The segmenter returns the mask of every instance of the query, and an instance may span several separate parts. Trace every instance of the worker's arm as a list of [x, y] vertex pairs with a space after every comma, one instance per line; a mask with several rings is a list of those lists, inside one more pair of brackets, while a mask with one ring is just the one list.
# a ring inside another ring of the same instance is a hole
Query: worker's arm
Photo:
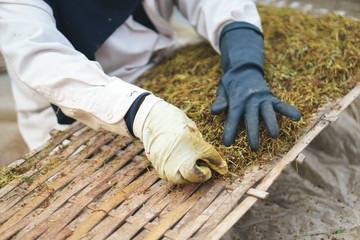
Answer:
[[[211, 175], [210, 169], [206, 167], [197, 167], [197, 160], [201, 159], [210, 164], [208, 165], [221, 173], [226, 173], [227, 167], [224, 161], [212, 146], [204, 141], [196, 127], [179, 109], [150, 94], [146, 96], [147, 91], [125, 82], [118, 78], [106, 75], [97, 63], [89, 60], [82, 54], [73, 48], [69, 41], [58, 31], [50, 8], [43, 0], [10, 0], [0, 2], [0, 49], [5, 59], [9, 73], [14, 76], [51, 102], [61, 107], [64, 113], [96, 129], [100, 128], [124, 135], [130, 135], [124, 119], [125, 115], [134, 122], [129, 125], [135, 136], [143, 140], [146, 153], [161, 177], [173, 183], [200, 182], [207, 180]], [[141, 106], [137, 100], [139, 96], [144, 96]]]
[[177, 0], [175, 3], [181, 13], [187, 18], [198, 34], [208, 41], [217, 52], [220, 53], [219, 42], [221, 30], [230, 23], [238, 21], [247, 22], [261, 29], [261, 20], [254, 2], [250, 0], [190, 0], [192, 1], [184, 0]]
[[224, 142], [226, 146], [230, 146], [235, 140], [240, 119], [244, 117], [251, 148], [257, 151], [259, 144], [259, 120], [263, 119], [269, 131], [271, 137], [276, 138], [279, 132], [275, 111], [295, 121], [300, 119], [301, 115], [296, 108], [286, 103], [281, 101], [274, 96], [265, 82], [263, 77], [264, 71], [264, 58], [265, 56], [262, 32], [254, 25], [244, 22], [234, 22], [225, 26], [222, 31], [220, 37], [221, 62], [224, 73], [219, 84], [216, 98], [212, 106], [212, 113], [219, 114], [227, 110], [228, 111], [224, 133]]
[[51, 8], [42, 0], [11, 0], [7, 1], [0, 1], [0, 48], [5, 59], [9, 73], [46, 98], [50, 102], [56, 104], [68, 115], [87, 124], [91, 127], [97, 129], [101, 128], [120, 133], [129, 136], [123, 118], [127, 111], [138, 96], [146, 91], [138, 87], [125, 82], [115, 77], [111, 77], [105, 74], [97, 62], [88, 60], [82, 53], [78, 52], [56, 27]]
[[227, 111], [227, 119], [224, 134], [224, 142], [226, 146], [232, 145], [236, 137], [239, 123], [241, 118], [245, 117], [245, 122], [250, 142], [250, 145], [253, 150], [257, 150], [259, 143], [259, 122], [261, 117], [264, 120], [269, 130], [271, 136], [275, 138], [278, 134], [278, 127], [275, 112], [280, 113], [295, 121], [299, 120], [301, 116], [298, 110], [294, 107], [277, 99], [272, 93], [266, 84], [263, 77], [264, 65], [264, 49], [260, 18], [255, 3], [249, 0], [196, 0], [192, 1], [178, 0], [177, 2], [179, 9], [195, 28], [197, 32], [211, 43], [215, 50], [221, 53], [222, 67], [224, 71], [224, 75], [220, 81], [216, 99], [212, 107], [212, 113], [217, 114]]

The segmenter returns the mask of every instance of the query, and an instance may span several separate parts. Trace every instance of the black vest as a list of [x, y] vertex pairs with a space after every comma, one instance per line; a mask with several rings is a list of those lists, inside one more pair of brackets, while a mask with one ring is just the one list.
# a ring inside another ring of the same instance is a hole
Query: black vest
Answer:
[[[142, 0], [43, 0], [48, 3], [52, 9], [56, 20], [56, 25], [59, 31], [71, 42], [75, 49], [83, 53], [89, 60], [94, 60], [94, 55], [97, 50], [104, 42], [131, 14], [135, 20], [152, 29], [155, 30], [155, 28], [146, 14], [141, 4]], [[60, 124], [72, 124], [75, 120], [63, 114], [59, 107], [52, 105]]]

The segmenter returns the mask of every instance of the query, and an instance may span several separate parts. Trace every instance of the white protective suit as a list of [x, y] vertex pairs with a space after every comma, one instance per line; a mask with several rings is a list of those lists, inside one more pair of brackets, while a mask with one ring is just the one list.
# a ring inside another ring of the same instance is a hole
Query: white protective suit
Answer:
[[[255, 5], [252, 1], [226, 0], [156, 0], [144, 0], [142, 4], [145, 11], [157, 30], [156, 32], [135, 21], [131, 16], [109, 36], [95, 54], [95, 61], [91, 61], [83, 54], [76, 50], [57, 28], [52, 10], [43, 0], [8, 0], [0, 2], [0, 48], [6, 62], [8, 72], [12, 80], [20, 130], [27, 144], [32, 148], [44, 143], [49, 136], [48, 132], [57, 126], [56, 116], [51, 107], [50, 102], [60, 107], [65, 114], [82, 122], [96, 129], [104, 129], [123, 135], [131, 136], [124, 120], [125, 115], [137, 97], [147, 91], [130, 83], [154, 64], [151, 60], [160, 52], [170, 48], [176, 42], [176, 33], [169, 21], [175, 5], [194, 27], [198, 34], [209, 41], [219, 53], [218, 39], [223, 26], [235, 21], [246, 21], [260, 28], [260, 19]], [[222, 174], [227, 173], [227, 165], [215, 148], [205, 141], [194, 123], [179, 109], [152, 95], [148, 95], [144, 98], [134, 117], [132, 127], [134, 135], [143, 141], [145, 153], [161, 178], [176, 184], [191, 182], [203, 182], [211, 177], [211, 168]], [[197, 165], [199, 159], [206, 162], [207, 166]]]
[[[51, 8], [42, 0], [1, 0], [0, 5], [0, 48], [6, 62], [8, 72], [12, 80], [13, 94], [15, 99], [18, 116], [19, 128], [26, 142], [31, 149], [43, 144], [49, 137], [49, 131], [57, 126], [57, 122], [55, 114], [50, 106], [51, 102], [61, 107], [64, 113], [94, 128], [102, 128], [125, 135], [129, 134], [122, 119], [133, 102], [141, 93], [147, 91], [130, 84], [154, 64], [149, 60], [160, 50], [169, 48], [175, 43], [177, 36], [169, 21], [174, 5], [187, 18], [198, 34], [209, 41], [215, 50], [219, 52], [218, 43], [219, 35], [223, 26], [234, 21], [245, 21], [255, 25], [261, 29], [261, 23], [255, 4], [249, 0], [147, 0], [143, 1], [143, 7], [157, 29], [158, 33], [134, 21], [131, 16], [108, 38], [95, 54], [96, 61], [90, 61], [81, 53], [75, 50], [71, 44], [57, 29]], [[139, 117], [145, 118], [151, 108], [158, 100], [152, 97], [146, 97], [147, 104], [142, 104], [148, 108], [138, 112]], [[137, 126], [135, 120], [134, 133]]]

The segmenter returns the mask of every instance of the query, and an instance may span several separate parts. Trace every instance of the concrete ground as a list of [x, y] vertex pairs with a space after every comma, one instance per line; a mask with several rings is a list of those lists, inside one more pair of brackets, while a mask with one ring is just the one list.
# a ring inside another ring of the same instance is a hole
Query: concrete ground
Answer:
[[[18, 158], [19, 158], [28, 152], [28, 149], [23, 140], [18, 130], [16, 119], [15, 103], [14, 102], [11, 91], [10, 81], [9, 77], [5, 71], [1, 71], [0, 76], [0, 103], [0, 150], [0, 166], [7, 165]], [[0, 62], [1, 65], [1, 59]]]

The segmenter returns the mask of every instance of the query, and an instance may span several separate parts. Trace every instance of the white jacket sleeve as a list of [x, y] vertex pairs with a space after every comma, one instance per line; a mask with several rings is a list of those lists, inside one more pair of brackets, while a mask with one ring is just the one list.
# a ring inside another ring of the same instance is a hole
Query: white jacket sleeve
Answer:
[[43, 0], [0, 0], [0, 49], [6, 61], [8, 69], [21, 81], [56, 105], [60, 106], [64, 113], [87, 124], [96, 129], [101, 128], [122, 134], [128, 135], [123, 118], [133, 101], [145, 90], [125, 82], [118, 78], [107, 76], [97, 62], [88, 60], [84, 55], [74, 49], [70, 42], [57, 30], [51, 8]]
[[177, 5], [181, 13], [188, 19], [190, 23], [201, 36], [208, 40], [215, 50], [219, 53], [219, 39], [220, 33], [223, 27], [228, 24], [235, 21], [243, 21], [254, 25], [261, 29], [261, 20], [254, 2], [250, 0], [177, 0]]

